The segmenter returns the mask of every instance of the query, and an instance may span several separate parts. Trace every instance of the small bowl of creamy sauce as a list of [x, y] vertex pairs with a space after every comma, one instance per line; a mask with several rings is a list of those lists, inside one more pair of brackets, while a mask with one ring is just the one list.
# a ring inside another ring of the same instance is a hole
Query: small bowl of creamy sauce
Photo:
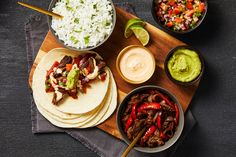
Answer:
[[154, 73], [156, 64], [155, 61], [154, 57], [150, 51], [146, 48], [142, 46], [136, 45], [132, 45], [123, 49], [119, 54], [117, 58], [116, 65], [118, 73], [119, 73], [124, 80], [130, 83], [135, 84], [139, 84], [144, 82], [148, 80], [153, 74]]

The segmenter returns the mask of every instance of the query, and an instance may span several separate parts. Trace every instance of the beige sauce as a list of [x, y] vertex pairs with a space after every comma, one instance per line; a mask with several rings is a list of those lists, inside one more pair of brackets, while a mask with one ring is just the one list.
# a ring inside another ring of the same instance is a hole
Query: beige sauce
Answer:
[[152, 55], [146, 50], [142, 48], [138, 47], [134, 47], [127, 50], [121, 57], [119, 67], [120, 65], [120, 70], [123, 76], [129, 80], [136, 82], [141, 82], [145, 81], [151, 77], [155, 68], [155, 62]]

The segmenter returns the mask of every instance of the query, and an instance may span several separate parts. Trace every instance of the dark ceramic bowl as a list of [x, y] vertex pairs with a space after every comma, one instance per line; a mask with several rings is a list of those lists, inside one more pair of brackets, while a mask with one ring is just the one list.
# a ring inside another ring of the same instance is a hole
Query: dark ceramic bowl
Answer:
[[[175, 83], [180, 85], [187, 86], [192, 85], [199, 81], [201, 78], [204, 72], [204, 60], [200, 52], [196, 49], [190, 46], [186, 45], [180, 45], [182, 46], [178, 46], [171, 50], [168, 54], [165, 60], [164, 64], [164, 68], [167, 75], [170, 80]], [[182, 82], [174, 79], [171, 75], [168, 68], [168, 62], [170, 58], [176, 50], [178, 50], [179, 49], [187, 49], [195, 51], [198, 55], [201, 62], [201, 71], [197, 78], [196, 78], [193, 80], [189, 82]]]
[[196, 26], [187, 30], [183, 31], [176, 31], [167, 27], [161, 23], [161, 22], [158, 18], [156, 14], [155, 6], [157, 1], [158, 3], [158, 0], [154, 0], [152, 1], [152, 5], [151, 9], [152, 15], [154, 19], [159, 26], [165, 30], [169, 32], [171, 32], [179, 34], [183, 34], [191, 32], [194, 30], [201, 24], [205, 17], [207, 13], [208, 8], [208, 4], [207, 0], [201, 0], [205, 3], [206, 9], [203, 15], [196, 25]]
[[163, 93], [168, 95], [178, 106], [180, 115], [179, 118], [179, 123], [177, 127], [177, 129], [173, 137], [166, 142], [165, 143], [163, 146], [159, 146], [154, 148], [136, 146], [136, 147], [133, 148], [141, 152], [150, 153], [155, 153], [163, 151], [169, 148], [170, 147], [177, 141], [181, 134], [183, 130], [184, 124], [184, 113], [181, 105], [178, 101], [175, 96], [165, 89], [161, 87], [152, 85], [149, 85], [145, 86], [139, 87], [130, 92], [124, 99], [119, 106], [117, 112], [117, 122], [118, 128], [124, 140], [127, 144], [130, 144], [131, 142], [127, 137], [124, 131], [124, 128], [121, 117], [125, 110], [127, 106], [127, 103], [134, 94], [139, 93], [146, 90], [155, 89]]
[[[64, 42], [65, 41], [60, 40], [56, 34], [55, 30], [51, 27], [52, 21], [52, 17], [50, 16], [48, 16], [48, 24], [49, 28], [53, 35], [59, 43], [63, 45], [64, 47], [77, 51], [85, 51], [93, 49], [101, 45], [105, 42], [106, 42], [108, 38], [109, 38], [113, 31], [115, 27], [116, 21], [116, 11], [113, 3], [112, 0], [107, 0], [111, 2], [111, 4], [113, 12], [113, 25], [109, 35], [106, 36], [103, 40], [103, 41], [92, 47], [82, 48], [84, 49], [78, 49], [74, 47], [66, 45]], [[52, 12], [52, 7], [53, 9], [55, 5], [58, 0], [52, 0], [49, 6], [48, 11]]]

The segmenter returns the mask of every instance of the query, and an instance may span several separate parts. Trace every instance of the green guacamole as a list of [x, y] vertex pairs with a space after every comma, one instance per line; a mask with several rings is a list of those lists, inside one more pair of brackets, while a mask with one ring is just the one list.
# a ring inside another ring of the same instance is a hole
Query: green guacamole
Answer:
[[78, 69], [74, 69], [72, 70], [68, 73], [67, 78], [66, 86], [69, 90], [75, 88], [76, 85], [79, 77], [78, 78], [79, 72], [79, 70]]
[[170, 73], [170, 74], [175, 80], [183, 82], [188, 82], [192, 81], [198, 77], [201, 72], [201, 63], [200, 59], [198, 55], [195, 51], [187, 49], [178, 49], [180, 50], [176, 50], [170, 58], [168, 62], [168, 69]]

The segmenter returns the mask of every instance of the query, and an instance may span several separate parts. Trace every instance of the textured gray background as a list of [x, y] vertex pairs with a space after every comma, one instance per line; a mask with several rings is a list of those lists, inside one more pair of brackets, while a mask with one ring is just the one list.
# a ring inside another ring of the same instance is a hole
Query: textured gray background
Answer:
[[[193, 156], [214, 157], [223, 156], [232, 157], [236, 156], [236, 57], [236, 0], [209, 0], [209, 10], [206, 18], [203, 24], [193, 33], [176, 37], [197, 48], [202, 52], [206, 62], [206, 71], [198, 91], [191, 104], [191, 109], [199, 123], [190, 134], [176, 154], [176, 156]], [[24, 24], [29, 16], [39, 14], [30, 10], [21, 7], [16, 4], [17, 0], [0, 0], [0, 74], [1, 78], [0, 85], [0, 156], [83, 156], [92, 157], [96, 155], [82, 145], [77, 141], [67, 135], [61, 134], [56, 134], [34, 135], [31, 132], [30, 107], [30, 102], [27, 81], [27, 63], [25, 47]], [[129, 0], [135, 7], [138, 16], [153, 24], [155, 24], [151, 16], [150, 9], [151, 0]], [[46, 9], [50, 0], [23, 0]], [[114, 0], [114, 2], [118, 2], [122, 0]]]

